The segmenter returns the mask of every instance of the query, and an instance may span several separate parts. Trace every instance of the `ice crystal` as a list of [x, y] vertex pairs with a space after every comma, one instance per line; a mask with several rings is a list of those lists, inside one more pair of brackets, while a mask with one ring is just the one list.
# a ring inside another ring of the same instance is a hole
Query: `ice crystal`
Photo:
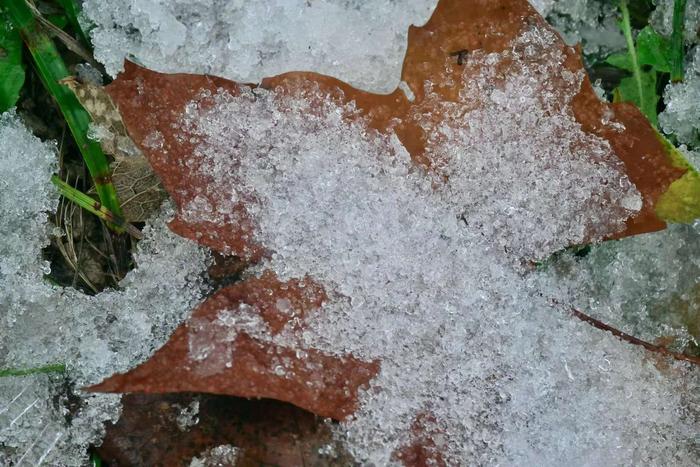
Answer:
[[235, 466], [240, 454], [240, 449], [231, 445], [220, 445], [204, 452], [199, 457], [195, 457], [191, 460], [190, 467], [216, 467]]
[[594, 247], [586, 255], [566, 254], [556, 259], [547, 269], [546, 275], [556, 279], [551, 287], [561, 286], [560, 297], [569, 301], [571, 305], [625, 332], [651, 342], [661, 337], [676, 337], [675, 346], [682, 348], [686, 344], [691, 341], [697, 344], [700, 337], [698, 309], [700, 309], [700, 222], [693, 225], [671, 225], [665, 231], [626, 238], [617, 242], [605, 243]]
[[185, 407], [177, 405], [180, 411], [176, 418], [176, 423], [178, 427], [181, 431], [188, 431], [192, 427], [199, 423], [199, 412], [200, 404], [199, 400], [195, 400]]
[[[90, 25], [96, 56], [113, 76], [122, 68], [123, 59], [129, 56], [148, 67], [161, 71], [207, 73], [245, 82], [257, 82], [261, 78], [292, 70], [310, 70], [340, 78], [360, 88], [376, 92], [390, 92], [398, 85], [408, 25], [425, 23], [438, 0], [397, 1], [393, 0], [323, 0], [310, 2], [303, 0], [269, 0], [252, 2], [216, 0], [132, 0], [117, 2], [86, 0], [84, 4], [86, 20]], [[624, 39], [617, 23], [617, 3], [603, 0], [534, 0], [532, 5], [559, 30], [571, 45], [582, 42], [586, 53], [602, 55], [625, 48]]]
[[606, 0], [541, 0], [533, 3], [547, 19], [563, 36], [570, 46], [581, 42], [585, 56], [602, 56], [625, 48], [625, 41], [617, 21], [618, 17], [618, 2], [613, 2]]
[[693, 48], [689, 55], [689, 59], [685, 67], [685, 76], [683, 81], [678, 83], [669, 83], [664, 92], [664, 100], [666, 107], [659, 117], [659, 125], [665, 133], [675, 135], [679, 142], [696, 146], [700, 145], [700, 45]]
[[[363, 395], [359, 412], [336, 430], [360, 463], [382, 465], [393, 463], [392, 454], [411, 441], [413, 421], [425, 412], [434, 415], [435, 442], [450, 462], [466, 464], [605, 465], [654, 464], [692, 465], [696, 455], [698, 371], [679, 363], [656, 367], [646, 352], [571, 318], [550, 299], [579, 305], [629, 331], [650, 338], [662, 331], [692, 339], [675, 316], [657, 318], [656, 310], [674, 297], [671, 282], [681, 282], [681, 295], [697, 283], [697, 225], [606, 245], [580, 261], [568, 257], [555, 269], [528, 277], [513, 259], [541, 257], [578, 240], [602, 221], [620, 225], [639, 205], [639, 195], [623, 175], [608, 144], [582, 132], [566, 107], [583, 77], [561, 72], [556, 55], [549, 70], [534, 70], [527, 55], [555, 54], [547, 36], [530, 35], [503, 54], [471, 54], [465, 66], [487, 63], [479, 77], [464, 88], [463, 100], [476, 91], [489, 97], [431, 130], [428, 151], [443, 158], [436, 168], [441, 177], [431, 177], [414, 167], [397, 138], [375, 135], [360, 121], [350, 124], [342, 117], [354, 110], [327, 99], [321, 113], [311, 112], [303, 95], [284, 100], [273, 92], [250, 91], [238, 98], [219, 94], [216, 110], [200, 111], [194, 103], [190, 120], [182, 123], [198, 130], [205, 141], [198, 147], [210, 160], [212, 184], [232, 200], [234, 189], [256, 197], [249, 210], [258, 222], [257, 238], [274, 252], [264, 265], [283, 278], [310, 276], [326, 288], [330, 300], [310, 320], [301, 346], [382, 360], [381, 373]], [[56, 197], [47, 180], [55, 168], [53, 147], [32, 137], [11, 112], [0, 116], [0, 335], [0, 367], [30, 367], [59, 362], [68, 364], [66, 374], [0, 378], [0, 464], [27, 462], [77, 466], [85, 460], [86, 445], [100, 441], [104, 422], [118, 417], [118, 397], [86, 395], [77, 388], [137, 364], [157, 348], [200, 298], [205, 253], [166, 230], [167, 211], [150, 222], [136, 257], [138, 265], [117, 289], [91, 297], [43, 282], [48, 266], [39, 253], [49, 240], [45, 214], [55, 207]], [[289, 70], [306, 69], [326, 73], [371, 91], [391, 91], [398, 85], [408, 25], [426, 21], [436, 1], [319, 1], [129, 0], [121, 2], [84, 1], [85, 14], [94, 24], [95, 55], [113, 76], [128, 55], [157, 70], [208, 73], [248, 82]], [[586, 53], [601, 54], [624, 48], [613, 2], [598, 0], [534, 1], [571, 44], [582, 40]], [[689, 65], [686, 83], [668, 87], [661, 127], [685, 142], [698, 132], [692, 117], [697, 71]], [[254, 309], [224, 310], [209, 331], [233, 340], [239, 331], [294, 346], [297, 340], [284, 332], [273, 338]], [[235, 461], [237, 448], [223, 445], [192, 460], [192, 466]], [[548, 99], [548, 78], [568, 82], [564, 99]], [[189, 207], [191, 216], [218, 218], [201, 197]], [[502, 60], [516, 62], [506, 80], [493, 80], [493, 67]], [[670, 0], [654, 16], [657, 27], [668, 34]], [[65, 382], [75, 385], [80, 404], [69, 409]], [[207, 352], [207, 342], [191, 342], [193, 360]], [[230, 167], [234, 135], [243, 165]], [[688, 22], [696, 15], [690, 0]], [[156, 133], [148, 144], [160, 144]]]

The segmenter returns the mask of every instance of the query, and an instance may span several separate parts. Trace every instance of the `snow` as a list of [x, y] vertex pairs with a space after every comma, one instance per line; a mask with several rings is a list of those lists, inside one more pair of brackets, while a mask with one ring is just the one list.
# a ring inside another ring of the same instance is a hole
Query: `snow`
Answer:
[[686, 62], [684, 81], [677, 83], [669, 83], [664, 91], [664, 100], [666, 107], [663, 112], [659, 114], [659, 124], [664, 133], [673, 134], [680, 143], [700, 146], [700, 45], [696, 45], [691, 51]]
[[612, 52], [623, 50], [625, 46], [625, 41], [618, 24], [619, 12], [618, 8], [619, 2], [603, 0], [566, 0], [548, 1], [542, 2], [546, 18], [562, 35], [570, 46], [581, 42], [586, 57], [592, 56], [603, 57]]
[[[66, 373], [0, 378], [0, 450], [8, 461], [34, 463], [41, 461], [48, 465], [82, 465], [87, 455], [87, 446], [98, 442], [104, 434], [103, 422], [117, 420], [119, 412], [119, 397], [114, 395], [92, 395], [79, 391], [80, 387], [98, 382], [115, 371], [124, 371], [146, 358], [166, 341], [172, 331], [190, 312], [206, 291], [201, 278], [208, 256], [202, 249], [170, 232], [164, 225], [173, 208], [167, 208], [144, 229], [145, 238], [139, 244], [135, 259], [139, 267], [128, 274], [117, 290], [109, 290], [94, 296], [87, 296], [74, 289], [54, 286], [42, 278], [50, 271], [50, 265], [41, 258], [41, 249], [48, 244], [50, 235], [47, 214], [55, 209], [57, 196], [49, 180], [56, 167], [55, 144], [42, 142], [28, 132], [13, 111], [0, 115], [0, 165], [3, 171], [0, 194], [0, 294], [0, 368], [32, 368], [59, 363], [67, 366]], [[79, 409], [67, 419], [63, 403], [54, 406], [52, 399], [63, 401], [67, 398], [66, 383], [79, 398]]]
[[[685, 13], [684, 36], [686, 44], [691, 46], [685, 60], [684, 80], [679, 83], [668, 83], [664, 91], [663, 98], [666, 108], [659, 115], [659, 125], [664, 133], [674, 135], [679, 143], [691, 145], [696, 147], [700, 146], [700, 44], [700, 0], [687, 0]], [[672, 32], [673, 0], [655, 0], [656, 7], [651, 18], [651, 22], [655, 30], [669, 38]]]
[[[362, 465], [386, 465], [411, 438], [411, 425], [423, 412], [434, 415], [440, 436], [433, 438], [447, 459], [454, 464], [525, 464], [624, 465], [664, 461], [691, 466], [696, 398], [687, 389], [698, 382], [698, 372], [686, 364], [672, 363], [657, 367], [643, 349], [623, 342], [570, 316], [567, 308], [552, 305], [562, 287], [525, 272], [518, 259], [543, 257], [585, 237], [584, 230], [603, 223], [619, 228], [639, 204], [639, 195], [620, 170], [619, 163], [606, 142], [582, 133], [568, 106], [583, 77], [563, 70], [551, 33], [534, 29], [526, 32], [501, 54], [470, 54], [464, 68], [481, 72], [466, 83], [459, 101], [435, 107], [429, 92], [427, 108], [441, 115], [439, 126], [415, 113], [430, 133], [427, 151], [437, 162], [435, 175], [416, 168], [396, 136], [377, 134], [357, 118], [352, 104], [342, 104], [313, 87], [289, 95], [256, 89], [235, 97], [222, 92], [213, 97], [215, 106], [191, 103], [183, 114], [182, 127], [200, 141], [194, 154], [205, 159], [200, 175], [209, 180], [207, 191], [227, 199], [254, 199], [247, 209], [257, 225], [256, 239], [274, 252], [257, 270], [271, 269], [283, 279], [310, 277], [323, 286], [330, 299], [309, 320], [301, 338], [290, 328], [272, 337], [252, 306], [224, 312], [213, 333], [233, 336], [242, 331], [280, 345], [317, 348], [334, 354], [381, 360], [381, 372], [362, 395], [360, 410], [335, 431]], [[205, 208], [208, 203], [191, 203], [185, 216], [217, 221], [217, 213]], [[557, 98], [547, 92], [556, 81], [567, 91]], [[583, 142], [580, 151], [567, 137]], [[494, 69], [506, 75], [494, 80]], [[604, 200], [609, 201], [604, 211], [597, 207]]]
[[176, 404], [180, 411], [176, 418], [176, 423], [181, 432], [187, 431], [191, 428], [199, 423], [199, 418], [198, 418], [200, 406], [199, 400], [193, 400], [189, 405], [184, 407]]
[[409, 24], [423, 24], [429, 17], [436, 4], [435, 0], [377, 0], [370, 2], [362, 0], [274, 0], [255, 2], [220, 0], [130, 0], [115, 2], [86, 0], [83, 5], [87, 21], [96, 25], [91, 34], [96, 57], [113, 77], [122, 69], [123, 59], [129, 54], [149, 68], [161, 71], [207, 73], [245, 82], [258, 82], [261, 78], [292, 70], [311, 70], [337, 77], [359, 87], [377, 92], [391, 92], [398, 84]]
[[200, 454], [200, 457], [195, 457], [191, 460], [190, 467], [208, 467], [231, 466], [235, 466], [240, 454], [240, 448], [227, 444], [214, 447]]
[[671, 225], [663, 232], [641, 235], [595, 246], [586, 256], [578, 257], [573, 254], [565, 254], [555, 260], [544, 276], [553, 280], [548, 286], [561, 288], [559, 294], [560, 300], [565, 299], [575, 307], [625, 332], [650, 342], [659, 337], [675, 337], [674, 348], [682, 349], [689, 343], [697, 344], [700, 337], [697, 312], [700, 306], [700, 222], [692, 225]]
[[[207, 73], [243, 82], [259, 82], [261, 78], [292, 70], [309, 70], [339, 78], [359, 88], [375, 92], [390, 92], [398, 86], [408, 26], [423, 24], [430, 16], [437, 0], [313, 0], [269, 0], [252, 2], [220, 0], [126, 0], [118, 2], [86, 0], [84, 4], [84, 23], [90, 27], [96, 58], [105, 65], [108, 73], [114, 77], [122, 68], [123, 59], [127, 56], [157, 71]], [[600, 0], [534, 0], [532, 5], [553, 24], [571, 45], [582, 42], [586, 53], [602, 55], [624, 49], [625, 43], [617, 23], [617, 3]]]
[[[654, 0], [655, 8], [652, 14], [650, 21], [656, 31], [668, 37], [671, 36], [673, 28], [673, 18], [674, 0]], [[700, 0], [687, 0], [686, 5], [684, 27], [684, 37], [687, 44], [697, 44], [700, 40], [698, 33], [700, 26]]]

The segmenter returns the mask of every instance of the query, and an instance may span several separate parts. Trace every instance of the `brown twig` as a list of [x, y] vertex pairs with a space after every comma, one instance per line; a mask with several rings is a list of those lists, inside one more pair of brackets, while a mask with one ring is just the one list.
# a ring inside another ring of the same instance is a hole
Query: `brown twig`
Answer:
[[690, 362], [700, 366], [700, 357], [692, 356], [677, 352], [673, 352], [662, 346], [649, 343], [617, 329], [578, 310], [571, 308], [570, 311], [575, 317], [599, 329], [610, 332], [615, 336], [627, 342], [644, 347], [648, 351], [659, 353], [673, 358], [677, 360]]

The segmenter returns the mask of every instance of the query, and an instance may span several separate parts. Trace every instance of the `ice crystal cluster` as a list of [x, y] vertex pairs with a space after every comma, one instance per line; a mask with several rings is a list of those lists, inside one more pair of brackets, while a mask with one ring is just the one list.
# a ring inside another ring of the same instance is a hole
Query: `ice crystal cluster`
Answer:
[[[258, 82], [261, 78], [292, 70], [310, 70], [340, 78], [360, 88], [376, 92], [390, 92], [398, 85], [408, 26], [424, 24], [438, 0], [273, 0], [257, 1], [199, 0], [130, 0], [115, 2], [85, 0], [85, 22], [93, 26], [91, 34], [96, 56], [113, 76], [122, 69], [123, 58], [129, 56], [150, 68], [161, 71], [207, 73], [245, 82]], [[532, 5], [561, 32], [570, 44], [582, 42], [587, 54], [604, 54], [624, 48], [625, 42], [617, 23], [617, 3], [604, 0], [533, 0]]]
[[130, 55], [147, 67], [160, 71], [206, 73], [246, 82], [258, 82], [261, 78], [292, 70], [312, 70], [340, 78], [362, 88], [382, 92], [390, 92], [398, 85], [402, 61], [405, 51], [408, 25], [425, 23], [436, 4], [436, 0], [414, 0], [410, 1], [378, 0], [369, 2], [362, 0], [276, 0], [254, 1], [204, 0], [130, 0], [115, 2], [88, 0], [84, 2], [85, 15], [95, 26], [91, 33], [97, 59], [104, 63], [108, 72], [114, 76], [121, 69], [125, 56]]
[[221, 445], [206, 451], [199, 456], [192, 459], [189, 467], [212, 467], [235, 466], [240, 454], [240, 449], [231, 445]]
[[589, 253], [581, 257], [571, 254], [565, 254], [555, 259], [554, 264], [544, 275], [556, 282], [549, 285], [555, 288], [557, 284], [562, 288], [558, 295], [563, 299], [567, 298], [573, 306], [621, 330], [650, 342], [661, 336], [675, 338], [674, 346], [681, 348], [693, 341], [696, 345], [700, 342], [699, 314], [700, 303], [700, 222], [693, 225], [671, 225], [663, 232], [641, 235], [595, 246]]
[[[381, 359], [381, 372], [362, 395], [359, 412], [336, 429], [361, 464], [385, 465], [395, 461], [393, 454], [412, 442], [414, 421], [423, 420], [436, 446], [452, 464], [614, 465], [655, 464], [690, 465], [697, 459], [698, 371], [682, 363], [657, 362], [647, 353], [573, 318], [554, 302], [573, 304], [627, 331], [649, 339], [671, 333], [684, 344], [696, 336], [684, 320], [698, 299], [697, 224], [598, 247], [585, 258], [566, 256], [547, 272], [526, 274], [519, 260], [544, 257], [566, 245], [596, 238], [601, 220], [614, 229], [641, 206], [607, 143], [582, 132], [567, 108], [583, 77], [563, 71], [551, 36], [530, 31], [502, 54], [471, 54], [464, 66], [481, 70], [461, 93], [471, 110], [464, 116], [445, 104], [442, 123], [421, 122], [432, 136], [426, 151], [438, 164], [431, 175], [417, 169], [396, 137], [372, 133], [351, 107], [328, 98], [320, 108], [309, 109], [308, 95], [279, 96], [272, 92], [250, 90], [237, 97], [219, 94], [216, 109], [200, 110], [194, 102], [184, 126], [201, 134], [200, 154], [208, 159], [212, 184], [228, 199], [252, 195], [258, 201], [248, 207], [257, 224], [257, 239], [275, 252], [264, 265], [285, 279], [309, 276], [324, 286], [330, 300], [309, 319], [305, 333], [269, 336], [261, 319], [227, 319], [234, 330], [291, 346], [314, 347], [334, 354]], [[0, 464], [82, 465], [88, 444], [100, 442], [104, 423], [118, 418], [118, 397], [81, 393], [79, 387], [135, 365], [159, 347], [200, 298], [204, 289], [199, 275], [207, 260], [203, 251], [166, 230], [167, 209], [148, 224], [136, 258], [139, 265], [117, 289], [91, 297], [43, 281], [49, 267], [39, 252], [50, 240], [45, 216], [57, 202], [48, 180], [55, 167], [54, 147], [31, 136], [12, 112], [0, 118], [0, 368], [66, 363], [67, 372], [0, 378]], [[84, 1], [97, 58], [115, 75], [127, 54], [155, 70], [210, 73], [247, 82], [288, 70], [307, 69], [335, 76], [370, 91], [391, 91], [398, 85], [408, 25], [424, 23], [436, 1], [321, 1], [127, 0], [119, 2]], [[614, 2], [590, 0], [538, 0], [533, 3], [571, 41], [582, 40], [589, 54], [625, 47], [615, 21]], [[700, 60], [696, 58], [685, 82], [667, 90], [667, 110], [660, 117], [662, 128], [684, 140], [698, 128], [687, 116], [695, 108]], [[222, 445], [194, 458], [191, 465], [210, 465], [237, 457], [236, 447]], [[494, 79], [493, 70], [505, 61], [513, 65], [504, 79]], [[553, 82], [568, 90], [554, 100], [546, 90]], [[190, 216], [217, 216], [193, 204]], [[655, 24], [668, 26], [668, 14], [659, 11]], [[551, 55], [547, 70], [534, 66], [546, 54]], [[673, 306], [682, 312], [662, 313]]]
[[692, 145], [700, 148], [700, 45], [696, 45], [692, 50], [685, 68], [685, 76], [683, 81], [678, 83], [669, 83], [664, 92], [665, 109], [659, 116], [659, 125], [665, 133], [675, 135], [679, 142]]
[[[502, 54], [471, 54], [464, 68], [480, 71], [466, 83], [459, 102], [435, 108], [426, 82], [427, 102], [443, 122], [421, 121], [434, 137], [427, 141], [427, 153], [437, 162], [433, 175], [417, 168], [395, 135], [381, 135], [369, 129], [350, 104], [343, 104], [313, 88], [285, 95], [263, 90], [245, 90], [240, 96], [218, 93], [213, 107], [191, 103], [183, 118], [182, 127], [197, 134], [196, 156], [205, 160], [200, 174], [209, 179], [208, 191], [229, 200], [248, 199], [248, 211], [257, 224], [256, 239], [274, 253], [258, 270], [270, 269], [283, 279], [310, 277], [324, 287], [330, 299], [307, 322], [302, 336], [286, 331], [271, 337], [261, 320], [227, 320], [233, 334], [242, 331], [278, 344], [381, 360], [381, 372], [362, 393], [359, 411], [336, 431], [362, 465], [386, 465], [397, 460], [393, 455], [412, 442], [414, 421], [425, 420], [437, 448], [451, 464], [619, 465], [660, 462], [692, 465], [695, 433], [692, 388], [699, 374], [683, 363], [657, 367], [645, 352], [575, 319], [552, 303], [561, 288], [524, 273], [513, 258], [540, 257], [585, 237], [584, 231], [603, 221], [615, 228], [640, 207], [639, 195], [626, 178], [606, 142], [584, 134], [567, 109], [583, 78], [563, 70], [552, 32], [528, 30]], [[217, 215], [203, 203], [192, 203], [186, 215], [215, 221]], [[569, 91], [557, 97], [549, 92], [555, 82]], [[581, 148], [557, 137], [563, 133], [583, 142]], [[604, 214], [597, 206], [602, 199], [609, 200]], [[494, 80], [494, 69], [507, 76]]]
[[[663, 97], [666, 108], [659, 115], [659, 124], [664, 133], [674, 135], [680, 143], [692, 145], [696, 147], [700, 146], [700, 44], [700, 0], [687, 0], [685, 12], [684, 37], [686, 44], [692, 46], [685, 60], [685, 67], [684, 80], [679, 83], [669, 83], [666, 87]], [[673, 0], [655, 0], [656, 7], [651, 16], [651, 22], [655, 30], [661, 34], [670, 37], [673, 29], [672, 23], [674, 4]]]
[[594, 55], [599, 57], [614, 51], [624, 49], [625, 43], [622, 33], [618, 24], [618, 2], [603, 0], [540, 0], [532, 3], [563, 36], [570, 45], [581, 43], [586, 56]]
[[[566, 253], [553, 257], [547, 268], [542, 269], [539, 278], [548, 282], [540, 286], [559, 290], [555, 294], [561, 302], [566, 300], [573, 306], [627, 333], [653, 343], [662, 336], [662, 342], [677, 350], [700, 345], [700, 221], [691, 225], [671, 224], [664, 231], [630, 237], [614, 242], [606, 242], [592, 246], [589, 252]], [[680, 147], [686, 158], [696, 169], [700, 168], [700, 154]]]
[[191, 310], [201, 295], [203, 286], [199, 274], [204, 268], [207, 256], [198, 247], [172, 234], [165, 225], [167, 211], [154, 220], [146, 230], [135, 259], [140, 266], [126, 276], [119, 290], [106, 291], [91, 297], [72, 289], [54, 286], [44, 279], [51, 267], [41, 256], [41, 249], [50, 242], [47, 214], [54, 210], [57, 196], [49, 180], [56, 167], [56, 151], [53, 145], [39, 141], [26, 129], [12, 111], [0, 116], [0, 166], [3, 174], [0, 187], [0, 368], [30, 369], [52, 364], [66, 365], [66, 372], [0, 378], [0, 465], [84, 465], [88, 444], [99, 442], [104, 434], [103, 422], [116, 420], [119, 413], [119, 397], [114, 395], [90, 395], [81, 391], [79, 387], [97, 382], [116, 371], [124, 371], [147, 357], [165, 341], [174, 328]]
[[[673, 18], [674, 0], [654, 0], [655, 7], [651, 17], [651, 22], [655, 30], [661, 34], [670, 37], [673, 30]], [[684, 36], [686, 43], [692, 44], [696, 44], [700, 42], [700, 0], [687, 0], [686, 4], [684, 24]]]

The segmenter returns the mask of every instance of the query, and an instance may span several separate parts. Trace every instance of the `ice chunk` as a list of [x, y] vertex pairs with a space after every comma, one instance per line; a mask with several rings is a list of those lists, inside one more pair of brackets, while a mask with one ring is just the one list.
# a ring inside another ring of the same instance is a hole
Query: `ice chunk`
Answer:
[[231, 466], [236, 465], [239, 455], [239, 448], [231, 445], [220, 445], [204, 452], [198, 457], [194, 457], [190, 463], [190, 467], [208, 467]]
[[[40, 257], [40, 249], [48, 244], [49, 236], [47, 221], [47, 213], [54, 211], [58, 198], [57, 194], [49, 182], [50, 177], [56, 168], [55, 146], [49, 143], [43, 143], [31, 134], [19, 120], [13, 110], [0, 115], [0, 165], [3, 174], [0, 180], [0, 248], [0, 280], [3, 292], [0, 296], [0, 304], [14, 304], [18, 298], [18, 289], [41, 300], [45, 295], [45, 289], [40, 282], [43, 273], [49, 271], [49, 264]], [[0, 340], [0, 348], [5, 343]], [[0, 355], [6, 354], [0, 350]]]
[[547, 16], [555, 5], [555, 0], [531, 0], [530, 2], [533, 7], [543, 16]]
[[570, 45], [582, 43], [585, 56], [604, 56], [614, 51], [625, 49], [625, 41], [617, 21], [618, 15], [618, 3], [604, 0], [560, 0], [554, 1], [542, 0], [535, 2], [535, 6], [541, 8], [541, 12], [547, 19], [562, 35]]
[[108, 72], [114, 76], [122, 67], [123, 58], [130, 55], [145, 65], [158, 71], [208, 73], [246, 82], [258, 82], [261, 78], [292, 70], [312, 70], [340, 78], [362, 88], [379, 92], [392, 91], [398, 84], [405, 49], [408, 25], [425, 23], [436, 4], [436, 0], [419, 0], [408, 2], [389, 0], [364, 1], [360, 0], [339, 1], [273, 0], [250, 2], [218, 0], [132, 0], [117, 2], [89, 0], [83, 3], [86, 15], [96, 26], [91, 32], [96, 58], [105, 64]]
[[[117, 2], [85, 0], [84, 8], [86, 27], [90, 28], [96, 57], [113, 77], [122, 67], [123, 59], [129, 56], [157, 71], [207, 73], [245, 82], [256, 82], [265, 77], [292, 70], [308, 70], [334, 76], [363, 89], [376, 92], [390, 92], [399, 85], [401, 65], [406, 45], [406, 33], [409, 25], [425, 23], [438, 0], [395, 1], [391, 0], [308, 1], [302, 0], [269, 0], [253, 2], [214, 0], [132, 0]], [[582, 41], [585, 53], [602, 55], [625, 48], [624, 39], [616, 21], [617, 3], [600, 0], [533, 0], [533, 4], [564, 36], [571, 45]]]
[[199, 400], [193, 400], [188, 406], [184, 407], [178, 406], [180, 412], [176, 418], [176, 423], [178, 427], [181, 431], [188, 431], [192, 427], [199, 423], [199, 412], [200, 404]]
[[73, 399], [69, 399], [64, 387], [66, 383], [63, 374], [58, 375], [38, 375], [0, 378], [0, 460], [5, 465], [44, 465], [83, 466], [87, 455], [87, 447], [91, 444], [100, 442], [105, 432], [103, 425], [107, 421], [115, 422], [118, 418], [120, 410], [119, 395], [86, 395]]
[[681, 349], [691, 342], [697, 346], [700, 340], [700, 259], [700, 222], [693, 225], [670, 225], [665, 231], [628, 238], [595, 246], [585, 257], [567, 254], [560, 257], [546, 269], [545, 275], [551, 277], [554, 282], [550, 287], [560, 287], [559, 298], [568, 300], [571, 305], [616, 328], [650, 342], [662, 337], [675, 337], [674, 347]]
[[683, 81], [679, 83], [669, 83], [664, 92], [664, 100], [666, 107], [663, 112], [659, 114], [659, 124], [665, 134], [674, 134], [679, 142], [696, 146], [700, 144], [700, 44], [691, 50], [685, 69], [685, 76]]

